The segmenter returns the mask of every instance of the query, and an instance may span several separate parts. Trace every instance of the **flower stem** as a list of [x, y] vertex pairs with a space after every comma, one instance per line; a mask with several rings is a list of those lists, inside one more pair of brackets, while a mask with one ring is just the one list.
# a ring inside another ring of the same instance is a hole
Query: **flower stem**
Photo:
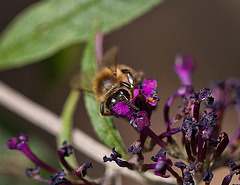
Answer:
[[184, 137], [186, 138], [184, 139], [186, 152], [187, 154], [189, 159], [193, 162], [195, 161], [195, 159], [192, 155], [191, 149], [190, 146], [190, 140], [189, 142], [188, 138]]
[[183, 181], [181, 177], [169, 166], [167, 166], [167, 170], [175, 177], [179, 185], [181, 185]]
[[147, 135], [153, 139], [160, 147], [165, 148], [166, 148], [167, 144], [158, 137], [149, 127], [147, 127], [143, 128], [147, 130]]
[[30, 147], [27, 147], [23, 150], [22, 151], [23, 153], [38, 166], [45, 169], [50, 172], [52, 173], [56, 173], [60, 170], [58, 170], [48, 165], [42, 161], [38, 158], [37, 157], [29, 148]]

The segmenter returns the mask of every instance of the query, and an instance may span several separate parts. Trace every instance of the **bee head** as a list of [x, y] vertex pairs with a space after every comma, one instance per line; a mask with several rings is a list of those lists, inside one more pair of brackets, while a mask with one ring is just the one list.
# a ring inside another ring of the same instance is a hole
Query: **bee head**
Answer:
[[124, 101], [129, 101], [131, 99], [131, 95], [129, 91], [125, 89], [120, 89], [118, 90], [109, 96], [106, 101], [106, 107], [110, 110], [118, 103], [123, 101], [126, 102]]

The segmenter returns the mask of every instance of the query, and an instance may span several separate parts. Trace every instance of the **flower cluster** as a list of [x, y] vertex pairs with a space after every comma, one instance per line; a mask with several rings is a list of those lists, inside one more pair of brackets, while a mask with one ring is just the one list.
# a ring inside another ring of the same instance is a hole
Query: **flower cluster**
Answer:
[[[47, 184], [58, 185], [67, 185], [72, 184], [77, 185], [88, 184], [86, 185], [95, 184], [95, 183], [90, 182], [83, 177], [87, 174], [87, 168], [92, 168], [92, 164], [90, 163], [83, 163], [80, 167], [75, 170], [69, 165], [65, 159], [65, 157], [67, 157], [72, 154], [72, 149], [71, 145], [68, 145], [66, 141], [62, 143], [64, 144], [62, 146], [58, 151], [58, 156], [60, 161], [62, 165], [67, 171], [65, 174], [64, 169], [58, 169], [51, 166], [47, 164], [42, 161], [33, 153], [29, 147], [28, 143], [29, 139], [27, 135], [25, 135], [21, 133], [20, 132], [18, 137], [13, 137], [11, 141], [10, 139], [7, 144], [8, 148], [11, 149], [18, 150], [25, 154], [32, 162], [36, 164], [36, 168], [28, 168], [26, 169], [26, 173], [27, 177], [29, 177], [39, 181]], [[41, 178], [40, 173], [40, 168], [42, 168], [48, 171], [53, 174], [50, 178], [51, 179], [45, 179]], [[75, 173], [78, 178], [73, 183], [68, 180], [67, 181], [68, 177], [73, 176]]]
[[[233, 105], [235, 105], [240, 116], [240, 81], [236, 80], [229, 80], [218, 83], [213, 83], [211, 91], [209, 88], [202, 88], [199, 92], [195, 92], [192, 84], [191, 73], [195, 66], [193, 60], [187, 55], [177, 55], [174, 70], [179, 77], [182, 85], [167, 101], [164, 108], [164, 115], [166, 131], [157, 136], [154, 131], [150, 129], [151, 114], [159, 99], [156, 89], [157, 85], [156, 81], [152, 79], [145, 80], [138, 88], [134, 90], [134, 97], [130, 103], [138, 107], [141, 105], [138, 111], [131, 109], [128, 105], [123, 102], [116, 104], [113, 110], [118, 117], [123, 117], [128, 119], [130, 124], [140, 133], [140, 138], [130, 146], [128, 151], [138, 158], [137, 162], [124, 161], [117, 152], [113, 148], [113, 153], [110, 158], [104, 157], [104, 162], [110, 161], [114, 161], [121, 167], [125, 167], [143, 172], [152, 169], [155, 175], [165, 178], [170, 177], [167, 171], [177, 180], [178, 184], [194, 184], [203, 181], [209, 185], [214, 176], [212, 172], [215, 169], [225, 165], [231, 161], [230, 169], [230, 173], [223, 179], [222, 184], [229, 184], [234, 174], [239, 174], [239, 166], [231, 160], [240, 161], [239, 155], [236, 151], [239, 145], [240, 135], [240, 127], [236, 132], [233, 137], [229, 140], [228, 134], [220, 131], [221, 125], [221, 119], [225, 110]], [[152, 164], [144, 164], [144, 152], [150, 152], [156, 144], [163, 148], [151, 159], [156, 163]], [[169, 112], [175, 98], [181, 98], [183, 103], [179, 108], [178, 113], [170, 120]], [[172, 167], [172, 163], [171, 159], [166, 157], [166, 154], [176, 158], [180, 158], [191, 163], [188, 165], [181, 161], [175, 163], [174, 165], [182, 171], [180, 176]], [[173, 136], [178, 133], [182, 133], [182, 142], [185, 149], [185, 153], [180, 150], [179, 143], [175, 141]], [[150, 147], [145, 146], [147, 136], [152, 139]], [[174, 127], [178, 122], [182, 123], [180, 127]], [[225, 150], [228, 146], [228, 152]]]
[[[146, 79], [134, 90], [133, 97], [130, 102], [121, 101], [116, 103], [112, 108], [113, 115], [127, 119], [129, 123], [135, 130], [139, 132], [139, 136], [127, 150], [132, 155], [129, 160], [123, 159], [121, 154], [116, 151], [114, 146], [109, 157], [105, 155], [102, 162], [115, 162], [118, 166], [141, 172], [152, 171], [156, 175], [164, 178], [175, 177], [178, 184], [189, 185], [197, 184], [202, 181], [209, 185], [214, 177], [214, 170], [228, 164], [230, 168], [230, 172], [222, 180], [222, 185], [227, 185], [231, 183], [233, 176], [240, 174], [239, 153], [238, 149], [240, 142], [240, 126], [230, 140], [227, 133], [221, 131], [222, 118], [226, 110], [231, 107], [235, 107], [240, 117], [240, 81], [235, 79], [218, 82], [213, 82], [211, 89], [207, 88], [203, 88], [198, 91], [194, 91], [191, 78], [191, 74], [195, 65], [192, 59], [187, 55], [177, 55], [174, 70], [183, 85], [165, 102], [164, 111], [165, 131], [160, 134], [156, 134], [151, 128], [151, 115], [159, 100], [157, 90], [157, 81], [153, 79]], [[63, 169], [57, 169], [46, 164], [36, 157], [30, 149], [28, 145], [28, 137], [19, 133], [19, 137], [15, 137], [7, 143], [10, 149], [16, 149], [22, 152], [38, 166], [34, 169], [26, 169], [27, 176], [48, 184], [59, 184], [63, 185], [72, 184], [97, 184], [92, 181], [89, 181], [84, 178], [87, 172], [87, 168], [92, 168], [92, 163], [83, 163], [79, 168], [75, 169], [68, 164], [65, 158], [72, 153], [72, 147], [65, 142], [58, 151], [58, 156], [61, 163], [67, 172], [65, 173]], [[179, 107], [177, 114], [170, 119], [170, 110], [173, 103], [177, 98], [181, 99], [182, 103]], [[144, 158], [144, 154], [153, 150], [155, 146], [159, 147], [158, 153], [151, 158], [152, 163], [145, 163]], [[39, 174], [40, 167], [54, 174], [48, 179], [42, 179]], [[175, 134], [181, 134], [182, 138], [181, 142], [175, 140]], [[173, 164], [171, 158], [175, 158], [179, 161]], [[74, 173], [77, 179], [72, 180]], [[150, 142], [146, 142], [149, 137]], [[185, 151], [179, 149], [183, 147]]]

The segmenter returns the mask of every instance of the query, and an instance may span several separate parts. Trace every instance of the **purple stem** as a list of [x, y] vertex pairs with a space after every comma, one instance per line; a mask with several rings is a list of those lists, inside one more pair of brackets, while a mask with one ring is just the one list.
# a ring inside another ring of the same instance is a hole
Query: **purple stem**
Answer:
[[165, 142], [160, 139], [149, 127], [145, 127], [144, 130], [146, 129], [147, 132], [146, 132], [148, 136], [152, 138], [160, 147], [165, 148], [167, 147], [165, 146], [167, 146]]
[[220, 143], [217, 147], [215, 155], [216, 159], [217, 158], [220, 156], [227, 146], [229, 142], [229, 140], [228, 135], [224, 132], [220, 134], [220, 137], [223, 137], [222, 141]]
[[94, 184], [89, 182], [84, 178], [82, 177], [81, 173], [76, 173], [76, 174], [79, 178], [80, 179], [87, 185], [91, 185]]
[[148, 170], [153, 169], [155, 168], [156, 164], [144, 164], [143, 166], [142, 164], [141, 171], [143, 171], [144, 172]]
[[167, 166], [167, 170], [175, 177], [179, 185], [181, 185], [183, 181], [182, 178], [177, 174], [179, 173], [177, 173], [169, 166]]
[[121, 167], [127, 167], [129, 169], [133, 170], [134, 169], [134, 165], [126, 161], [124, 161], [120, 159], [114, 161]]
[[195, 105], [194, 103], [193, 112], [193, 116], [195, 119], [197, 123], [199, 119], [199, 115], [200, 103], [196, 103]]
[[[196, 151], [197, 145], [198, 142], [196, 138], [195, 139], [196, 132], [194, 129], [191, 136], [191, 149], [194, 156], [196, 156], [196, 152], [197, 153]], [[193, 105], [193, 116], [195, 119], [197, 123], [199, 119], [199, 117], [200, 103], [197, 103]]]
[[204, 160], [206, 153], [207, 147], [207, 143], [202, 136], [202, 134], [199, 134], [198, 137], [198, 162], [202, 163]]
[[194, 130], [192, 131], [191, 140], [191, 149], [194, 156], [196, 156], [197, 152], [196, 154], [197, 144], [196, 130]]
[[[185, 115], [177, 113], [174, 118], [171, 118], [173, 119], [169, 121], [169, 125], [171, 129], [173, 126], [174, 125]], [[186, 114], [185, 112], [184, 114]]]
[[233, 174], [230, 173], [226, 176], [225, 176], [222, 182], [222, 185], [229, 185], [232, 179], [233, 175]]
[[52, 173], [56, 173], [60, 170], [58, 170], [48, 165], [42, 161], [38, 158], [36, 156], [29, 148], [30, 147], [26, 146], [21, 150], [19, 151], [21, 151], [31, 160], [38, 166], [47, 170]]
[[148, 135], [147, 133], [147, 129], [142, 129], [140, 132], [140, 141], [142, 149], [143, 152], [145, 142]]
[[165, 125], [168, 131], [182, 116], [178, 114], [170, 121], [169, 116], [169, 111], [170, 107], [172, 104], [174, 100], [175, 99], [179, 97], [180, 96], [186, 95], [192, 93], [193, 91], [193, 90], [192, 86], [184, 86], [180, 87], [172, 96], [170, 96], [165, 105], [164, 110], [164, 115]]
[[62, 165], [70, 172], [74, 172], [75, 171], [67, 162], [64, 157], [64, 154], [60, 151], [58, 151], [58, 153], [59, 159]]
[[168, 137], [179, 132], [183, 131], [183, 128], [182, 127], [178, 127], [176, 128], [175, 128], [163, 133], [160, 135], [159, 134], [159, 139], [164, 139], [162, 138]]
[[169, 98], [166, 103], [164, 109], [164, 113], [165, 125], [167, 129], [168, 130], [169, 130], [171, 126], [170, 124], [169, 117], [169, 111], [170, 107], [172, 104], [174, 99], [180, 96], [180, 95], [179, 91], [178, 93], [179, 89], [176, 93], [169, 97]]
[[192, 155], [191, 149], [190, 146], [190, 140], [189, 142], [188, 138], [184, 137], [186, 138], [184, 139], [186, 152], [188, 156], [188, 157], [193, 163], [195, 160], [195, 159]]
[[169, 120], [169, 112], [170, 106], [168, 105], [168, 101], [164, 108], [164, 113], [165, 125], [168, 131], [170, 129]]

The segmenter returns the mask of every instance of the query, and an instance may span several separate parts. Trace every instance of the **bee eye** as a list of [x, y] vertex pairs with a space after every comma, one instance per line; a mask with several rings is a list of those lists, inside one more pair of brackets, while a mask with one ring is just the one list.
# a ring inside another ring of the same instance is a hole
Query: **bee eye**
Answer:
[[117, 102], [118, 101], [114, 98], [113, 97], [109, 98], [106, 102], [106, 105], [108, 109], [109, 109], [114, 106]]

